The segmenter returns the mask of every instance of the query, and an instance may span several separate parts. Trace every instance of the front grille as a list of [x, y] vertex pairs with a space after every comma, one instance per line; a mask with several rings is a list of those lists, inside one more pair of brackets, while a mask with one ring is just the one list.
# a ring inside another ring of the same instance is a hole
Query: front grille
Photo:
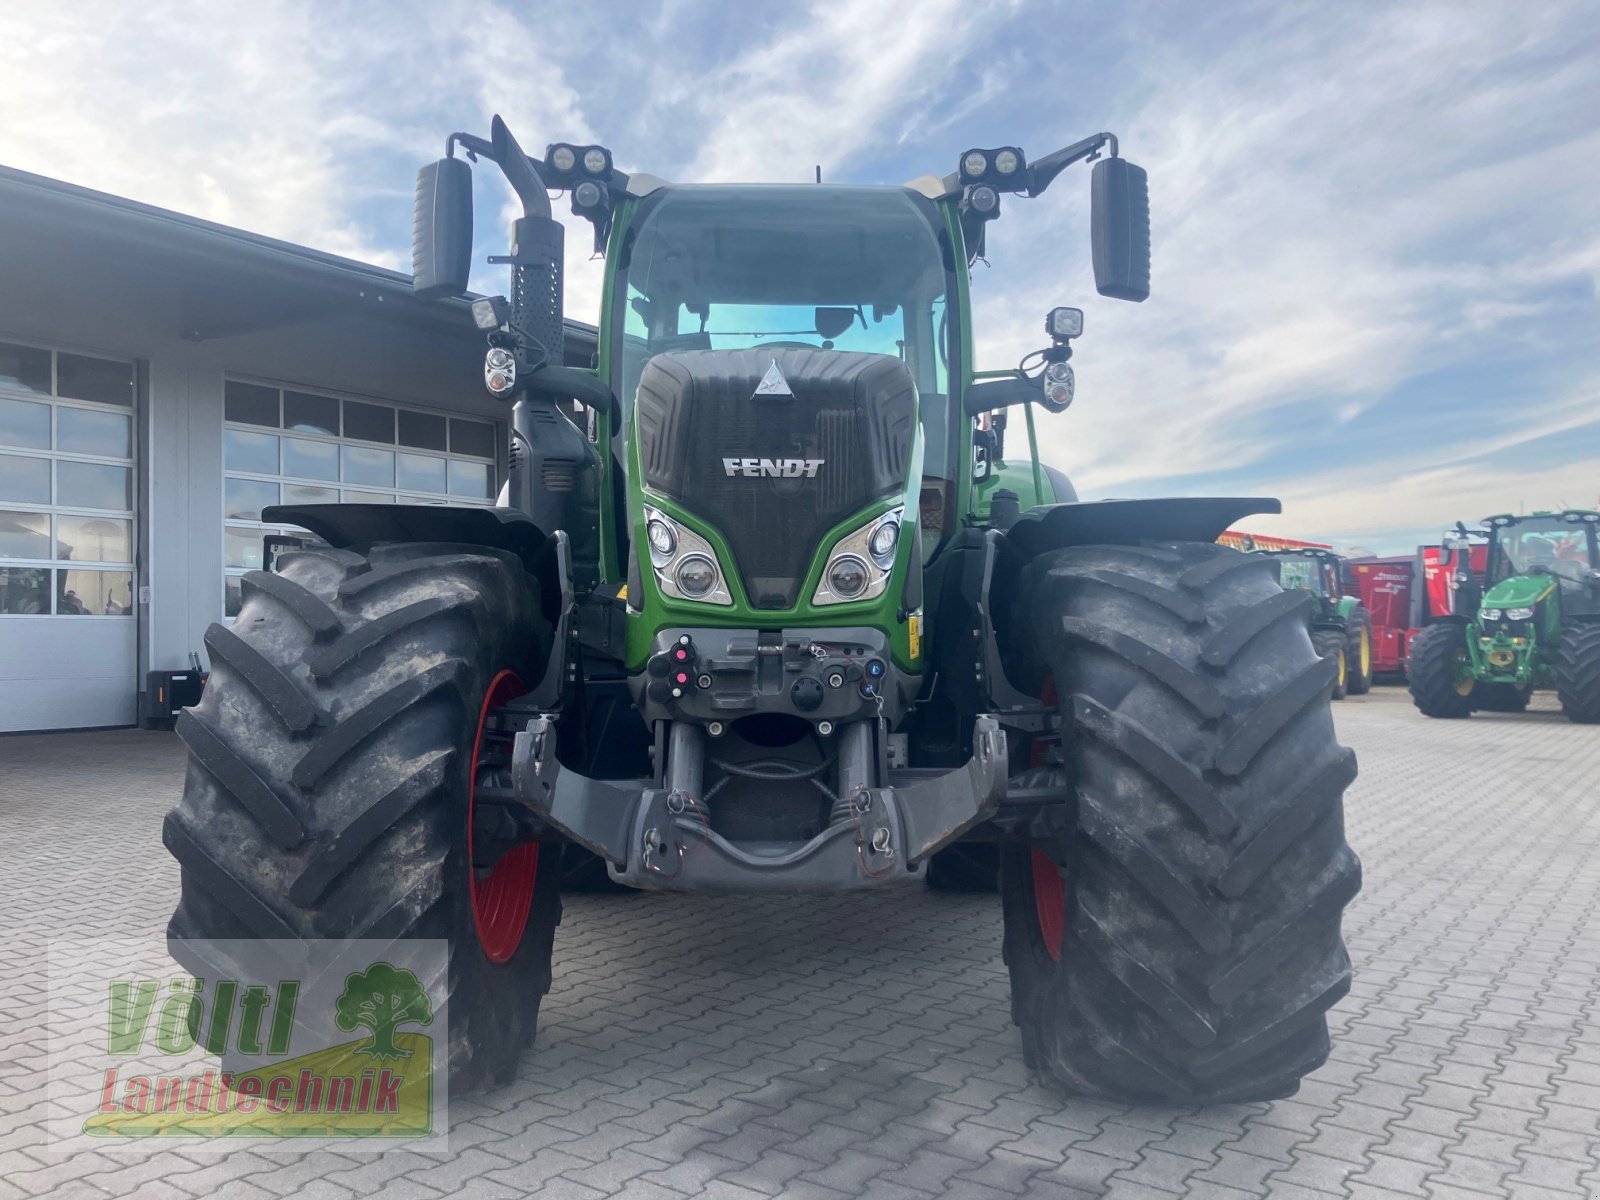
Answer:
[[[639, 438], [645, 485], [678, 502], [719, 529], [729, 543], [748, 596], [758, 609], [794, 608], [808, 566], [828, 530], [876, 499], [899, 494], [904, 487], [915, 428], [917, 402], [914, 384], [903, 363], [893, 357], [836, 351], [790, 350], [698, 351], [657, 355], [647, 363], [638, 391]], [[755, 389], [775, 361], [793, 396], [755, 396]], [[815, 472], [772, 478], [771, 470], [786, 462], [820, 462]], [[726, 460], [738, 463], [730, 475]]]

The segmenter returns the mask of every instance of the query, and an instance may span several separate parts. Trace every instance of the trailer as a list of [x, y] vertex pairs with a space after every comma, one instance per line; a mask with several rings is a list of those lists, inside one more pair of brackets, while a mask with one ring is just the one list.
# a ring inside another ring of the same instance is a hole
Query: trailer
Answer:
[[[1414, 554], [1360, 559], [1348, 562], [1346, 584], [1371, 613], [1373, 625], [1373, 667], [1375, 675], [1396, 683], [1405, 678], [1413, 641], [1424, 628], [1454, 614], [1454, 589], [1451, 570], [1443, 564], [1439, 545], [1419, 546]], [[1481, 580], [1487, 565], [1485, 545], [1470, 548], [1470, 570]]]

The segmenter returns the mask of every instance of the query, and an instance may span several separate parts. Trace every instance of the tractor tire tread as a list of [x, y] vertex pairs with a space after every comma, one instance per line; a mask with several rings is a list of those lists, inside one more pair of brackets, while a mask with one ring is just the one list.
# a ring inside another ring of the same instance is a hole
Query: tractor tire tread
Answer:
[[[1062, 752], [1075, 799], [1002, 850], [1002, 899], [1013, 1014], [1030, 1064], [1069, 1091], [1121, 1101], [1196, 1104], [1271, 1099], [1289, 1095], [1328, 1054], [1326, 1011], [1349, 987], [1349, 959], [1338, 931], [1342, 909], [1360, 885], [1360, 864], [1345, 839], [1341, 795], [1355, 774], [1354, 756], [1335, 739], [1329, 703], [1332, 664], [1314, 652], [1304, 621], [1292, 620], [1269, 562], [1209, 544], [1161, 543], [1162, 557], [1138, 559], [1122, 547], [1076, 547], [1050, 552], [1023, 581], [1011, 628], [1033, 630], [1042, 658], [1034, 673], [1054, 676], [1064, 713]], [[1033, 890], [1035, 848], [1059, 866], [1067, 883], [1065, 933], [1055, 960], [1043, 942]], [[1190, 596], [1204, 608], [1206, 622], [1191, 625], [1171, 606], [1150, 603], [1131, 587], [1063, 585], [1097, 571], [1132, 573], [1154, 587]], [[1127, 653], [1129, 640], [1149, 648], [1148, 654]], [[1216, 702], [1191, 703], [1202, 692]]]
[[[191, 756], [183, 797], [165, 822], [164, 840], [181, 868], [181, 895], [168, 930], [174, 954], [190, 970], [197, 944], [231, 938], [294, 941], [436, 939], [448, 942], [449, 1030], [439, 1037], [452, 1089], [465, 1090], [508, 1079], [536, 1027], [539, 1004], [550, 985], [550, 954], [560, 913], [558, 849], [551, 846], [551, 870], [540, 870], [522, 939], [509, 961], [492, 965], [478, 943], [467, 885], [466, 819], [472, 737], [494, 671], [511, 668], [530, 686], [544, 669], [551, 642], [537, 584], [511, 555], [475, 547], [390, 544], [362, 553], [318, 547], [288, 552], [279, 559], [280, 574], [247, 574], [243, 608], [231, 631], [210, 637], [214, 671], [200, 703], [177, 723]], [[317, 714], [308, 724], [289, 690]]]
[[1408, 665], [1408, 686], [1414, 706], [1427, 717], [1442, 719], [1463, 719], [1471, 716], [1474, 706], [1471, 693], [1463, 694], [1456, 690], [1452, 665], [1455, 649], [1465, 646], [1466, 628], [1461, 624], [1450, 622], [1428, 626], [1412, 641]]
[[1558, 698], [1564, 715], [1576, 724], [1600, 724], [1600, 624], [1586, 623], [1569, 626], [1564, 633], [1558, 649], [1555, 677]]

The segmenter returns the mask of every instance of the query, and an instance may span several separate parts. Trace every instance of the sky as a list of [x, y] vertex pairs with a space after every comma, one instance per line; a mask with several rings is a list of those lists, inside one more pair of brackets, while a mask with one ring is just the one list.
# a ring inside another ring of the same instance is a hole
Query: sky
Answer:
[[[1074, 408], [1040, 420], [1043, 457], [1070, 473], [1083, 496], [1278, 495], [1286, 510], [1249, 528], [1384, 553], [1405, 553], [1455, 521], [1505, 511], [1600, 503], [1600, 5], [1578, 2], [1260, 3], [814, 0], [810, 3], [612, 0], [566, 5], [445, 0], [249, 4], [13, 0], [0, 6], [0, 163], [390, 267], [408, 267], [413, 176], [456, 129], [483, 134], [498, 111], [529, 150], [555, 140], [607, 144], [622, 168], [680, 181], [806, 181], [896, 183], [953, 169], [963, 148], [1016, 143], [1033, 158], [1104, 129], [1151, 175], [1153, 295], [1141, 305], [1097, 297], [1088, 271], [1088, 169], [1070, 169], [1037, 201], [1009, 200], [972, 275], [979, 367], [1006, 368], [1041, 343], [1043, 313], [1061, 303], [1085, 309]], [[596, 320], [600, 277], [583, 223], [568, 232], [568, 316]], [[478, 257], [501, 252], [511, 199], [478, 171]], [[500, 279], [481, 266], [473, 283], [499, 291]]]

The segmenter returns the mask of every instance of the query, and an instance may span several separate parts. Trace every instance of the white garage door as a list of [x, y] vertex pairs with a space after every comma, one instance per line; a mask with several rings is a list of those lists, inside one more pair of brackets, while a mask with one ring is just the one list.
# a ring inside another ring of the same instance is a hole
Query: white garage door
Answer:
[[135, 383], [134, 364], [0, 340], [0, 731], [133, 724], [136, 719], [136, 635], [133, 559], [136, 544], [133, 423]]
[[262, 566], [262, 537], [269, 532], [297, 532], [261, 523], [261, 510], [278, 503], [390, 503], [474, 506], [492, 505], [497, 488], [497, 448], [505, 433], [496, 423], [363, 398], [356, 398], [258, 381], [230, 379], [225, 384], [224, 503], [225, 614], [231, 618], [240, 610], [240, 576]]

